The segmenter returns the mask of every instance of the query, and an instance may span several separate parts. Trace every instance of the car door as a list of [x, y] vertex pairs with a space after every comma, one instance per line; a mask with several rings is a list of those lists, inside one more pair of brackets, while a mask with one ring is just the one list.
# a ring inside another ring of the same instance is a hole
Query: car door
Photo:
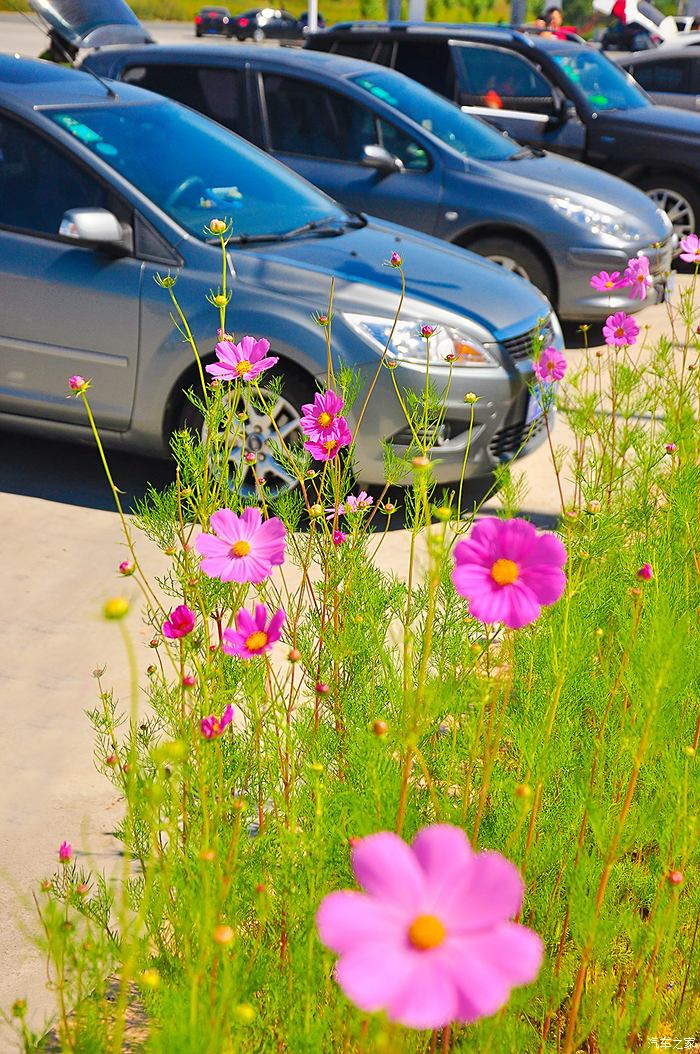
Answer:
[[[441, 195], [441, 173], [423, 144], [395, 124], [378, 117], [373, 110], [347, 95], [315, 82], [266, 72], [261, 78], [270, 151], [280, 160], [352, 210], [368, 213], [431, 233], [435, 228]], [[363, 163], [363, 149], [369, 145], [380, 145], [402, 161], [403, 170], [387, 174]]]
[[514, 51], [495, 46], [452, 40], [450, 44], [457, 85], [457, 101], [464, 111], [484, 118], [522, 143], [555, 151], [575, 158], [582, 157], [585, 149], [585, 128], [574, 109], [534, 63]]
[[692, 110], [698, 109], [698, 98], [696, 80], [700, 56], [695, 62], [690, 56], [674, 56], [669, 58], [660, 57], [652, 61], [630, 65], [628, 68], [637, 81], [651, 96], [656, 103]]
[[[124, 223], [132, 220], [129, 208], [87, 166], [37, 129], [0, 110], [0, 384], [0, 412], [84, 424], [86, 415], [79, 400], [68, 398], [67, 377], [77, 373], [93, 380], [93, 407], [99, 425], [122, 431], [128, 427], [133, 404], [139, 343], [139, 308], [143, 264], [137, 259], [59, 240], [58, 231], [65, 211], [80, 207], [105, 207]], [[74, 127], [75, 135], [89, 135], [87, 127]]]

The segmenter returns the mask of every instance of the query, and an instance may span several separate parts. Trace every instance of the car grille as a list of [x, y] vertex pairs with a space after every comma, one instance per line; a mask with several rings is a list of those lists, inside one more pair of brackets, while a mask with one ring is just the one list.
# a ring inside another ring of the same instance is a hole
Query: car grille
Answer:
[[[537, 328], [533, 328], [525, 333], [501, 342], [503, 347], [507, 352], [512, 361], [518, 362], [533, 356], [533, 342], [537, 334]], [[543, 346], [546, 346], [553, 341], [553, 332], [550, 319], [547, 318], [541, 331], [544, 342]]]
[[527, 424], [524, 417], [518, 421], [502, 428], [495, 433], [489, 445], [489, 451], [494, 458], [501, 460], [511, 459], [521, 449], [526, 438], [530, 441], [545, 428], [544, 416], [542, 416]]

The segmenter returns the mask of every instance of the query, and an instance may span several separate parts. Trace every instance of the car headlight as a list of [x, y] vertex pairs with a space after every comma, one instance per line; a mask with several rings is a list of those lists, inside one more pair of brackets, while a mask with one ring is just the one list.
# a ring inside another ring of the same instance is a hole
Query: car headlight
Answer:
[[568, 197], [552, 195], [548, 199], [550, 204], [577, 225], [593, 234], [601, 234], [617, 238], [624, 241], [639, 241], [643, 238], [641, 232], [633, 226], [634, 220], [621, 212], [616, 216], [580, 204]]
[[[426, 365], [426, 349], [429, 354], [429, 361], [437, 365], [460, 367], [492, 367], [500, 365], [499, 361], [489, 352], [481, 341], [467, 331], [448, 326], [437, 326], [428, 343], [421, 334], [421, 322], [401, 320], [396, 324], [386, 355], [400, 362]], [[382, 354], [392, 332], [394, 320], [390, 318], [344, 313], [344, 318], [357, 333]]]

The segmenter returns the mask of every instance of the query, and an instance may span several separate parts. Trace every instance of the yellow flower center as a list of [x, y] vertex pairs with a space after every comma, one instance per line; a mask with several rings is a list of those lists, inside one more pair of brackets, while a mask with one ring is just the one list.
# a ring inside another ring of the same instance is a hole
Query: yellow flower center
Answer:
[[425, 950], [436, 947], [442, 944], [446, 936], [446, 931], [444, 926], [438, 918], [432, 915], [421, 915], [415, 918], [408, 931], [409, 940], [414, 947], [420, 950]]
[[231, 555], [237, 558], [245, 557], [251, 550], [251, 545], [247, 540], [241, 539], [234, 543], [231, 548]]
[[263, 631], [258, 630], [251, 634], [246, 640], [245, 645], [248, 651], [254, 652], [262, 650], [266, 645], [268, 641], [268, 635]]
[[550, 372], [554, 370], [555, 366], [555, 364], [553, 361], [549, 361], [546, 365], [546, 367]]
[[325, 411], [318, 416], [318, 423], [322, 428], [328, 427], [332, 423], [333, 417], [330, 413]]
[[624, 327], [620, 326], [618, 326], [615, 330], [615, 335], [617, 338], [621, 338], [625, 336], [625, 334]]
[[608, 280], [605, 284], [605, 288], [614, 288], [614, 284], [612, 281]]
[[250, 371], [251, 367], [251, 363], [246, 360], [241, 360], [236, 366], [235, 370], [239, 377]]
[[495, 561], [492, 567], [491, 572], [492, 579], [499, 585], [503, 586], [514, 583], [519, 578], [519, 572], [517, 564], [511, 560], [502, 558]]
[[322, 444], [328, 453], [332, 452], [337, 445], [337, 440], [332, 439], [326, 441]]

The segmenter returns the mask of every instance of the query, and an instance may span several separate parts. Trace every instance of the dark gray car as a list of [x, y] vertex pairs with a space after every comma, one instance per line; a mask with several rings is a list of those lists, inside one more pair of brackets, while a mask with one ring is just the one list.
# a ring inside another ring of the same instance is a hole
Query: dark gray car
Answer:
[[[229, 319], [237, 334], [268, 338], [283, 367], [285, 385], [277, 412], [288, 437], [298, 428], [300, 409], [326, 371], [326, 336], [311, 315], [327, 305], [331, 278], [335, 278], [333, 343], [336, 355], [359, 373], [365, 386], [375, 372], [398, 303], [399, 273], [383, 264], [393, 250], [405, 257], [409, 288], [402, 317], [390, 345], [398, 385], [420, 392], [428, 365], [436, 386], [453, 377], [436, 473], [442, 482], [458, 478], [467, 440], [469, 413], [463, 397], [471, 390], [478, 395], [469, 474], [483, 477], [518, 451], [528, 435], [527, 450], [541, 442], [544, 424], [538, 403], [530, 397], [532, 332], [543, 329], [547, 341], [562, 347], [561, 330], [545, 299], [530, 285], [481, 258], [394, 225], [371, 222], [350, 213], [269, 156], [190, 109], [128, 85], [107, 86], [88, 74], [20, 57], [0, 56], [0, 419], [3, 426], [47, 436], [90, 439], [80, 402], [66, 397], [69, 374], [93, 378], [93, 407], [106, 442], [146, 452], [165, 454], [170, 433], [189, 413], [182, 389], [194, 382], [193, 357], [170, 321], [168, 296], [153, 279], [158, 274], [178, 274], [176, 292], [204, 356], [212, 357], [217, 315], [205, 296], [220, 283], [221, 251], [203, 229], [213, 217], [232, 216], [237, 234], [226, 261], [233, 293]], [[384, 480], [379, 439], [390, 439], [400, 451], [408, 446], [407, 428], [387, 369], [382, 371], [359, 438], [358, 467], [367, 483]], [[291, 482], [269, 456], [270, 420], [260, 419], [247, 434], [254, 437], [259, 472], [273, 488]], [[428, 364], [417, 326], [426, 321], [440, 326]]]
[[646, 90], [655, 103], [700, 112], [700, 49], [695, 47], [663, 47], [649, 52], [623, 56], [616, 59], [617, 64], [633, 76], [639, 85]]
[[656, 281], [653, 300], [663, 295], [664, 276], [671, 267], [672, 227], [666, 216], [643, 193], [611, 175], [543, 151], [524, 148], [402, 74], [353, 59], [311, 51], [241, 47], [225, 53], [218, 47], [187, 46], [109, 47], [85, 55], [83, 67], [148, 88], [188, 104], [255, 142], [346, 206], [419, 229], [481, 254], [535, 283], [564, 319], [589, 320], [607, 317], [611, 309], [635, 311], [642, 305], [623, 288], [611, 297], [590, 287], [590, 275], [600, 270], [623, 270], [629, 256], [648, 254]]

